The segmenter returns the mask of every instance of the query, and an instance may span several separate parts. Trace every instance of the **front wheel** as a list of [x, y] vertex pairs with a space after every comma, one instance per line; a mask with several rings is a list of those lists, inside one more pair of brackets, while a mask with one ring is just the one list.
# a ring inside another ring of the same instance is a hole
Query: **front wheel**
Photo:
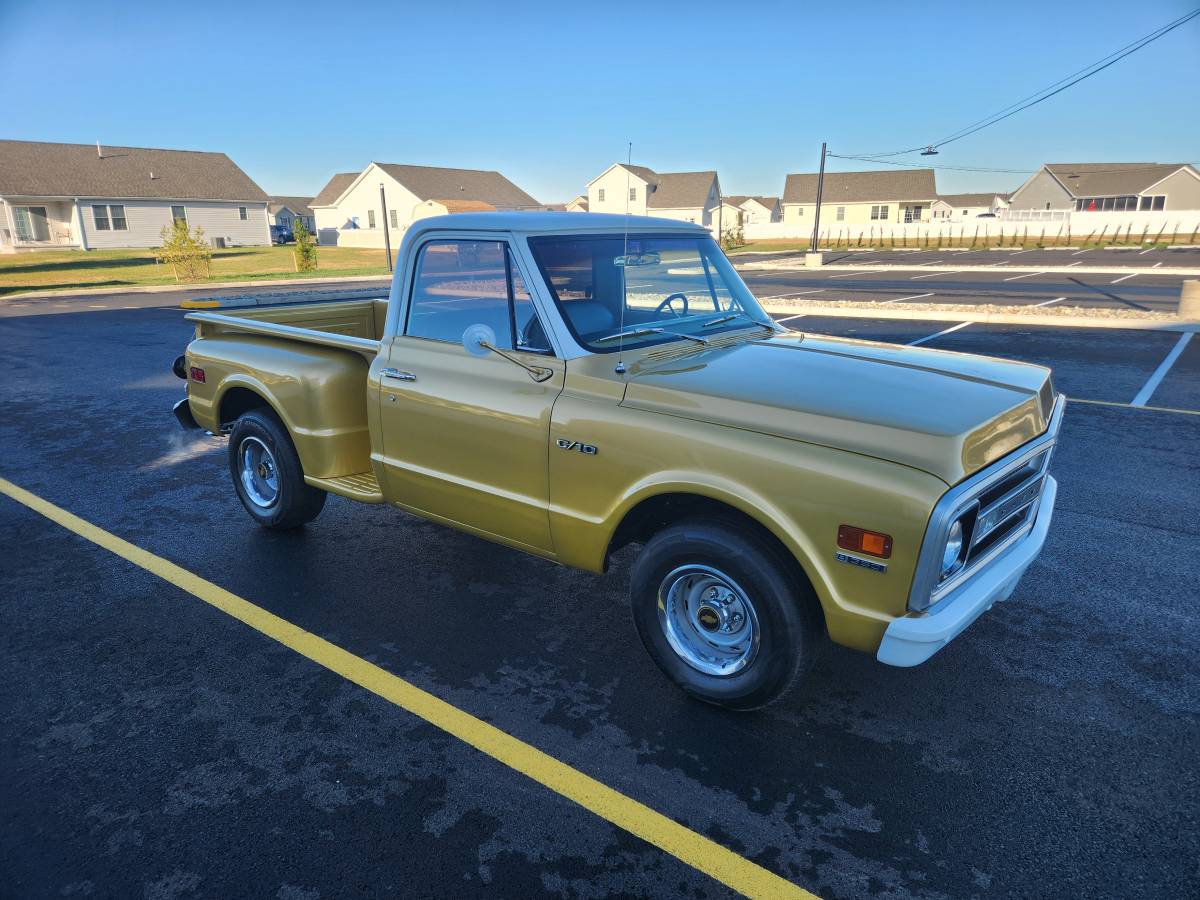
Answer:
[[695, 519], [669, 526], [649, 540], [634, 564], [632, 580], [632, 606], [635, 623], [644, 645], [660, 669], [685, 692], [703, 701], [737, 710], [749, 710], [765, 706], [782, 696], [808, 666], [823, 635], [818, 604], [808, 584], [803, 582], [777, 546], [738, 524], [717, 519]]
[[302, 467], [294, 446], [285, 428], [274, 414], [262, 409], [254, 409], [239, 417], [232, 430], [229, 440], [229, 465], [236, 492], [243, 505], [252, 517], [263, 527], [278, 530], [297, 528], [316, 518], [324, 506], [327, 493], [304, 482]]

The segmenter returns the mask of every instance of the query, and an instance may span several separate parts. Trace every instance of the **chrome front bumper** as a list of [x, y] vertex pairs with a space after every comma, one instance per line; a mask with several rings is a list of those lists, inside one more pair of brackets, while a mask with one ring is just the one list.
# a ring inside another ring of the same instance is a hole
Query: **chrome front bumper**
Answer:
[[928, 611], [921, 613], [911, 613], [891, 621], [877, 652], [877, 659], [882, 663], [904, 667], [915, 666], [927, 660], [963, 631], [996, 602], [1007, 599], [1013, 592], [1019, 580], [1041, 551], [1049, 530], [1057, 489], [1057, 482], [1047, 474], [1033, 525], [1027, 535], [1015, 542]]

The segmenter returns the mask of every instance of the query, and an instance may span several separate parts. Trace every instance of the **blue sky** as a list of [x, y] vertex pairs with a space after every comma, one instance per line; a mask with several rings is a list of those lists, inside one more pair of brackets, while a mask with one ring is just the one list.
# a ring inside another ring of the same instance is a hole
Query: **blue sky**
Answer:
[[[225, 151], [269, 193], [312, 195], [337, 171], [359, 170], [371, 161], [498, 169], [543, 202], [566, 201], [633, 143], [634, 161], [665, 172], [717, 168], [726, 193], [780, 193], [786, 171], [814, 171], [822, 139], [840, 153], [879, 153], [936, 140], [1053, 82], [1189, 11], [1197, 1], [1167, 2], [846, 4], [671, 2], [389, 3], [372, 7], [322, 2], [156, 4], [0, 1], [0, 137]], [[1056, 98], [949, 147], [932, 160], [939, 165], [1031, 170], [1044, 161], [1200, 161], [1200, 18]], [[939, 191], [1013, 189], [1023, 175], [938, 171]], [[830, 170], [869, 168], [835, 159]]]

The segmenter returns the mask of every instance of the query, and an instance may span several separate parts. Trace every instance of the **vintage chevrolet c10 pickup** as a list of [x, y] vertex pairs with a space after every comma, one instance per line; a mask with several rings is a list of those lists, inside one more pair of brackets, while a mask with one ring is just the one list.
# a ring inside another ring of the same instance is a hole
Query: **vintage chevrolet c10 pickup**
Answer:
[[901, 667], [924, 662], [1014, 588], [1045, 542], [1057, 490], [1048, 468], [1065, 406], [1046, 368], [964, 354], [789, 331], [766, 314], [705, 228], [679, 221], [579, 213], [472, 213], [419, 220], [405, 234], [388, 299], [303, 304], [190, 314], [196, 335], [173, 367], [188, 387], [175, 412], [182, 424], [229, 436], [229, 466], [235, 490], [249, 515], [265, 528], [294, 529], [318, 517], [329, 493], [367, 503], [381, 503], [565, 565], [602, 573], [615, 550], [639, 545], [631, 576], [632, 617], [648, 653], [667, 676], [696, 698], [734, 709], [753, 709], [780, 697], [805, 669], [825, 637]]

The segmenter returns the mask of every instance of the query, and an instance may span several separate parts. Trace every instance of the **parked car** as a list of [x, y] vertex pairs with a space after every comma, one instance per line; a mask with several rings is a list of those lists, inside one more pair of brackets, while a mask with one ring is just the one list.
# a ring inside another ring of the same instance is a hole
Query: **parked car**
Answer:
[[276, 225], [270, 226], [272, 243], [279, 245], [294, 242], [294, 237], [292, 232], [288, 226]]
[[996, 214], [992, 212], [986, 212], [977, 214], [976, 218], [997, 218]]
[[[1047, 538], [1057, 488], [1048, 468], [1065, 407], [1046, 368], [973, 355], [792, 332], [768, 317], [705, 228], [671, 220], [557, 212], [463, 214], [419, 220], [410, 227], [399, 250], [391, 298], [189, 314], [197, 335], [174, 365], [188, 389], [174, 411], [182, 424], [229, 436], [228, 463], [234, 488], [249, 517], [267, 529], [294, 529], [317, 518], [329, 493], [367, 503], [389, 503], [420, 516], [564, 565], [602, 573], [618, 548], [639, 545], [630, 580], [633, 620], [646, 649], [668, 678], [699, 699], [736, 709], [756, 708], [778, 698], [807, 666], [824, 637], [901, 667], [924, 662], [1013, 589]], [[560, 600], [607, 624], [618, 610], [573, 594]]]

